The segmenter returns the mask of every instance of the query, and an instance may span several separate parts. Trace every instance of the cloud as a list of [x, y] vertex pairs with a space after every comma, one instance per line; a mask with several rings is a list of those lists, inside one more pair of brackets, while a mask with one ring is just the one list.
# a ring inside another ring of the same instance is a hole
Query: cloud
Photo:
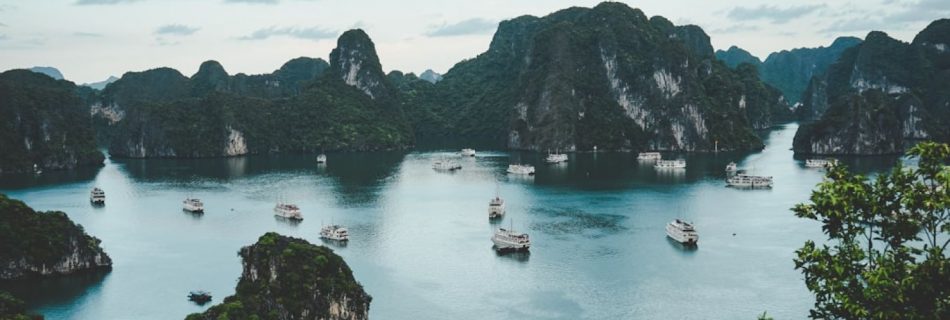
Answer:
[[293, 38], [312, 40], [331, 39], [336, 37], [338, 32], [334, 30], [329, 30], [318, 27], [301, 28], [299, 27], [286, 27], [280, 28], [273, 26], [261, 29], [255, 31], [250, 35], [239, 37], [240, 40], [263, 40], [277, 36], [285, 36]]
[[78, 5], [113, 5], [127, 3], [137, 2], [142, 0], [77, 0], [75, 4]]
[[186, 36], [193, 34], [201, 28], [178, 24], [170, 24], [159, 27], [154, 33], [160, 35]]
[[477, 34], [489, 33], [497, 27], [497, 22], [485, 19], [477, 18], [472, 18], [452, 24], [444, 24], [437, 26], [433, 26], [430, 31], [425, 34], [431, 37], [438, 37], [453, 36]]
[[783, 8], [777, 6], [763, 5], [754, 8], [746, 7], [735, 7], [726, 15], [730, 18], [736, 20], [770, 20], [772, 23], [781, 24], [809, 14], [826, 6], [823, 5], [808, 5], [794, 6]]
[[1, 22], [0, 23], [0, 27], [7, 27], [7, 25]]
[[279, 0], [226, 0], [223, 2], [228, 3], [234, 3], [253, 4], [276, 4], [280, 2]]
[[726, 34], [732, 33], [751, 32], [759, 31], [761, 29], [759, 26], [739, 23], [740, 24], [734, 24], [727, 26], [710, 30], [711, 33]]
[[97, 38], [102, 37], [102, 34], [97, 33], [83, 32], [74, 32], [72, 36], [83, 37]]

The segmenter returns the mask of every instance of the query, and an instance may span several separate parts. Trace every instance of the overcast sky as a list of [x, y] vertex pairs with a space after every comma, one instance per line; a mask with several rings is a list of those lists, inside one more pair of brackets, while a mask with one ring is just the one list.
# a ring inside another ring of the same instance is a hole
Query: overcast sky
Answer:
[[[275, 70], [285, 61], [300, 56], [327, 58], [340, 32], [357, 27], [366, 30], [376, 44], [384, 69], [419, 73], [429, 67], [443, 74], [458, 61], [472, 57], [486, 50], [498, 21], [526, 14], [541, 16], [569, 6], [594, 6], [598, 1], [538, 0], [385, 0], [32, 0], [26, 1], [0, 0], [0, 70], [38, 66], [53, 66], [61, 70], [67, 79], [80, 83], [99, 81], [112, 75], [164, 66], [174, 67], [190, 77], [202, 61], [213, 59], [220, 61], [229, 73], [266, 73]], [[727, 1], [691, 0], [662, 0], [658, 1], [623, 1], [651, 16], [662, 15], [677, 24], [697, 24], [706, 30], [717, 50], [737, 45], [764, 59], [771, 52], [786, 49], [827, 45], [836, 37], [846, 35], [862, 37], [872, 30], [880, 30], [907, 42], [933, 19], [950, 17], [950, 0], [786, 1], [745, 0]]]

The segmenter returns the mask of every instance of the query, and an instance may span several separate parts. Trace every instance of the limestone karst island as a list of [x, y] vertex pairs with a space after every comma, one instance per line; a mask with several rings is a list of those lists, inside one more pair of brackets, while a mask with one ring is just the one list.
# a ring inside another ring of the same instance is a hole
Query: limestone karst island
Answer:
[[950, 0], [870, 0], [587, 1], [416, 0], [398, 1], [206, 0], [0, 0], [0, 320], [75, 319], [295, 320], [436, 319], [950, 319]]

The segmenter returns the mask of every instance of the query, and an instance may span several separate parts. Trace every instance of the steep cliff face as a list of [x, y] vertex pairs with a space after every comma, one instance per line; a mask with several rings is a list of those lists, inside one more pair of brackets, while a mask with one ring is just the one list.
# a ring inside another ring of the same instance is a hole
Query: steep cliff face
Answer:
[[73, 83], [62, 80], [55, 80], [45, 75], [23, 70], [12, 70], [0, 74], [0, 173], [32, 172], [35, 164], [39, 169], [50, 170], [70, 169], [81, 166], [100, 166], [105, 158], [96, 148], [91, 118], [86, 108], [88, 104], [86, 97], [92, 89], [76, 87]]
[[112, 261], [99, 245], [100, 240], [86, 234], [81, 226], [74, 224], [63, 212], [35, 212], [22, 202], [10, 199], [0, 193], [0, 280], [6, 280], [29, 276], [61, 275], [90, 270], [111, 268]]
[[188, 320], [211, 319], [295, 319], [354, 320], [367, 319], [371, 298], [353, 277], [352, 272], [343, 260], [327, 247], [313, 245], [304, 240], [282, 236], [275, 233], [267, 233], [260, 238], [256, 244], [242, 248], [239, 254], [243, 260], [243, 270], [235, 295], [225, 298], [223, 303], [212, 307], [203, 313], [188, 315]]
[[[741, 83], [741, 75], [715, 60], [708, 36], [696, 26], [675, 26], [663, 17], [647, 18], [642, 12], [619, 3], [606, 2], [592, 8], [572, 8], [559, 11], [542, 18], [527, 16], [501, 22], [488, 51], [471, 60], [458, 63], [436, 86], [445, 95], [444, 100], [452, 114], [444, 117], [460, 136], [500, 137], [510, 148], [536, 150], [555, 149], [578, 150], [603, 149], [648, 149], [702, 151], [714, 150], [717, 142], [720, 150], [752, 149], [762, 146], [753, 131], [752, 113], [769, 113], [771, 104], [784, 103], [778, 99], [752, 100], [744, 97], [764, 95], [760, 86], [746, 86]], [[769, 117], [763, 117], [758, 127], [770, 126]]]
[[[213, 60], [203, 63], [196, 74], [188, 78], [171, 69], [163, 68], [137, 73], [128, 73], [103, 91], [101, 100], [91, 106], [110, 143], [110, 155], [139, 158], [160, 157], [190, 158], [232, 156], [260, 153], [292, 151], [400, 149], [412, 145], [412, 130], [402, 111], [392, 85], [382, 72], [372, 41], [362, 31], [354, 30], [343, 34], [334, 52], [332, 65], [318, 59], [300, 58], [289, 61], [272, 74], [248, 76], [241, 74], [230, 77], [221, 64]], [[166, 88], [157, 92], [149, 87]]]
[[[933, 43], [941, 43], [940, 40], [923, 40], [910, 44], [893, 39], [882, 32], [870, 32], [862, 44], [846, 51], [838, 61], [829, 68], [827, 74], [813, 79], [804, 108], [815, 110], [827, 109], [820, 119], [811, 124], [801, 126], [795, 138], [795, 152], [809, 154], [878, 154], [901, 153], [913, 141], [923, 139], [942, 141], [950, 140], [950, 93], [947, 84], [950, 79], [950, 65], [941, 65], [940, 60], [942, 53]], [[917, 39], [939, 39], [927, 35], [939, 34], [934, 29], [947, 28], [950, 20], [937, 20], [920, 34]]]
[[735, 68], [744, 63], [748, 63], [758, 67], [760, 67], [762, 63], [758, 57], [756, 57], [747, 51], [736, 46], [732, 46], [725, 50], [717, 50], [715, 54], [717, 58], [722, 61], [731, 68]]

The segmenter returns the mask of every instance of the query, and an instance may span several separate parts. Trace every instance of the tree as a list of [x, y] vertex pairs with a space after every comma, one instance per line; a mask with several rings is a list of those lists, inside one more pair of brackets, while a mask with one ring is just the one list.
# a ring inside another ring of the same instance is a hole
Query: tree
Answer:
[[946, 254], [950, 236], [950, 151], [950, 144], [920, 143], [909, 151], [909, 155], [920, 159], [917, 168], [906, 168], [899, 164], [889, 173], [882, 174], [873, 179], [849, 173], [844, 166], [834, 166], [812, 194], [809, 203], [798, 204], [793, 210], [798, 217], [820, 221], [829, 241], [820, 245], [808, 240], [797, 252], [796, 269], [803, 271], [807, 288], [817, 296], [809, 317], [828, 319], [950, 319], [950, 260]]

